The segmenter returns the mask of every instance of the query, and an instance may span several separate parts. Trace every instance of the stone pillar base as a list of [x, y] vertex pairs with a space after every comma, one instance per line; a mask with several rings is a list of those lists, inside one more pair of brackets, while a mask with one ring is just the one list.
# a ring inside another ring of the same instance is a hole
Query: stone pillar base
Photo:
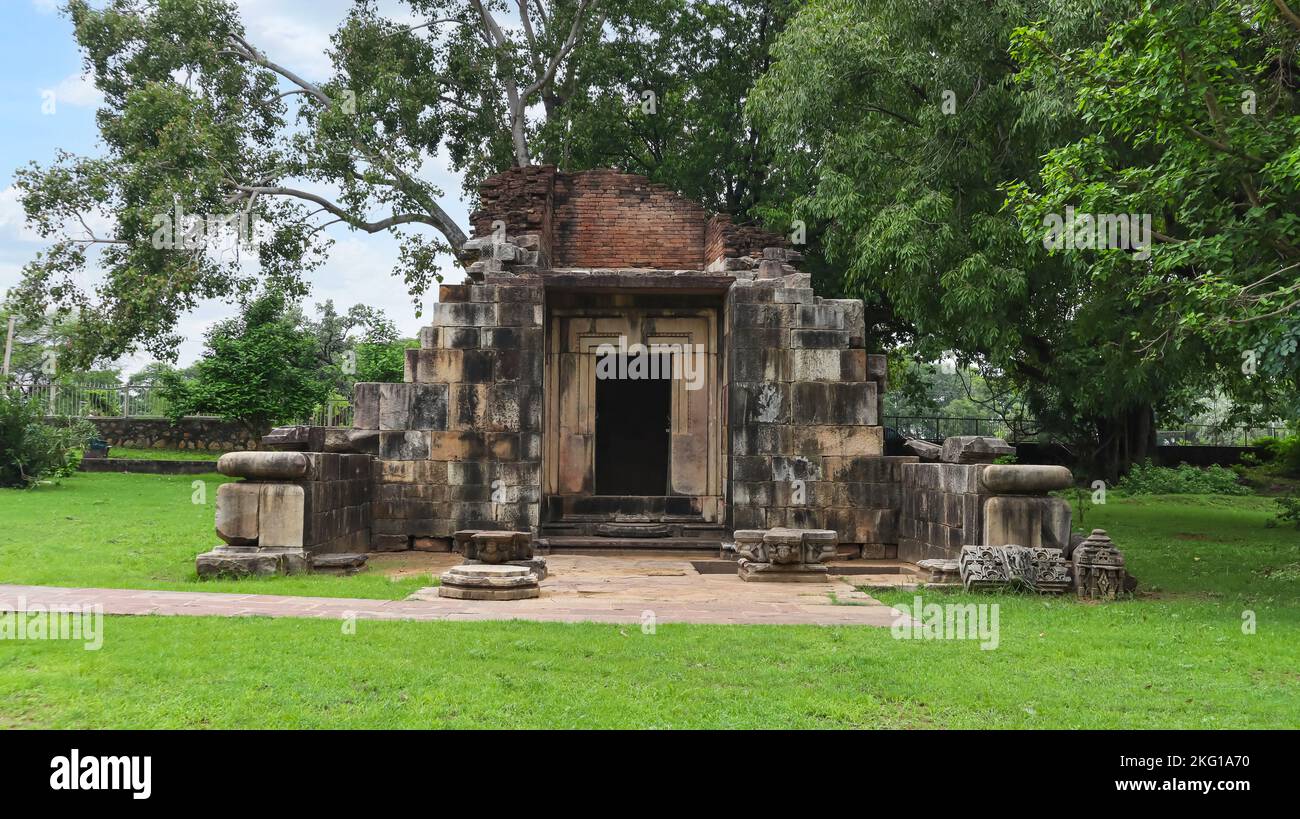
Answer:
[[201, 554], [196, 558], [196, 569], [200, 579], [210, 579], [220, 577], [238, 578], [252, 576], [265, 576], [304, 573], [310, 571], [310, 561], [305, 551], [298, 549], [280, 549], [221, 545], [209, 552]]
[[738, 562], [739, 566], [737, 573], [741, 580], [751, 582], [828, 582], [829, 574], [826, 565], [797, 563], [784, 564], [755, 562], [742, 557]]
[[539, 577], [526, 566], [503, 564], [488, 564], [474, 563], [454, 567], [442, 575], [438, 593], [440, 597], [469, 600], [515, 600], [536, 598], [540, 596]]

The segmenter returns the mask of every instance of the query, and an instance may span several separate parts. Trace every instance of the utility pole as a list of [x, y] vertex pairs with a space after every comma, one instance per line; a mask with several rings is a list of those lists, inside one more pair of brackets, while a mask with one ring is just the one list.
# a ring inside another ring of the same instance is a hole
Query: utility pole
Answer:
[[3, 368], [2, 375], [6, 381], [9, 375], [13, 340], [15, 330], [16, 316], [10, 315], [8, 319], [8, 327], [3, 362]]

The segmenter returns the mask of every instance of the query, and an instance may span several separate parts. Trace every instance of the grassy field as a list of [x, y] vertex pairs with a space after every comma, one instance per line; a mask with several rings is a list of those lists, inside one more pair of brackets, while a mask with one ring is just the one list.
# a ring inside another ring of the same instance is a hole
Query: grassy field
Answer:
[[[0, 490], [0, 583], [257, 593], [399, 599], [430, 583], [430, 576], [392, 581], [383, 573], [367, 571], [354, 576], [314, 575], [231, 581], [199, 581], [194, 566], [195, 556], [220, 544], [213, 527], [217, 486], [229, 479], [219, 475], [175, 476], [111, 473], [81, 473], [57, 483], [28, 490]], [[195, 481], [201, 482], [204, 503], [195, 503]]]
[[[1144, 589], [1139, 598], [1107, 605], [1025, 596], [924, 595], [927, 602], [996, 602], [1000, 605], [998, 649], [982, 652], [977, 642], [899, 640], [878, 628], [660, 626], [653, 635], [634, 627], [524, 623], [416, 623], [360, 621], [352, 634], [335, 622], [249, 618], [106, 618], [104, 648], [85, 652], [76, 642], [0, 642], [0, 727], [870, 727], [1187, 728], [1300, 727], [1300, 531], [1264, 527], [1275, 508], [1269, 499], [1193, 496], [1126, 499], [1112, 496], [1110, 504], [1088, 510], [1083, 527], [1106, 527], [1124, 550]], [[36, 493], [0, 493], [0, 520], [16, 522], [0, 532], [0, 581], [113, 585], [107, 578], [144, 579], [160, 588], [217, 588], [191, 582], [193, 545], [139, 547], [141, 532], [208, 543], [211, 509], [189, 505], [190, 480], [136, 475], [84, 475]], [[350, 594], [371, 581], [363, 577], [319, 579]], [[296, 588], [310, 579], [268, 581], [268, 592]], [[912, 593], [881, 594], [888, 603], [911, 603]], [[1242, 633], [1243, 615], [1255, 618], [1255, 634]], [[42, 550], [23, 544], [33, 537], [47, 542]], [[126, 557], [133, 569], [112, 568]]]
[[217, 451], [138, 448], [119, 447], [115, 446], [110, 449], [109, 458], [159, 460], [192, 460], [215, 461], [225, 452]]

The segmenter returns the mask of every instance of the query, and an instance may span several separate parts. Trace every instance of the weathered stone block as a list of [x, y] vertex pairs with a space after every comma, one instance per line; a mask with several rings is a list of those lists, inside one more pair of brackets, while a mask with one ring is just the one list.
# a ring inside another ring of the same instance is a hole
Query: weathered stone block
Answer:
[[226, 543], [234, 545], [256, 545], [258, 540], [260, 499], [262, 485], [256, 483], [239, 482], [222, 484], [218, 489], [216, 502], [215, 519], [216, 534]]
[[260, 548], [302, 549], [304, 545], [305, 505], [304, 489], [300, 486], [287, 484], [260, 484], [261, 489], [258, 512], [258, 544]]

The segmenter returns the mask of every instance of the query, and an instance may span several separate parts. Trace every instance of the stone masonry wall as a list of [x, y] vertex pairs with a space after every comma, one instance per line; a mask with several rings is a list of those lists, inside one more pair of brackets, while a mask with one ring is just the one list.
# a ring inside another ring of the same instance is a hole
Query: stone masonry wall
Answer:
[[983, 539], [984, 504], [990, 494], [981, 484], [980, 475], [989, 464], [911, 463], [902, 466], [902, 489], [899, 520], [898, 558], [914, 562], [929, 558], [956, 559], [963, 545], [980, 545]]
[[842, 543], [866, 557], [893, 557], [902, 466], [917, 459], [884, 457], [878, 404], [885, 382], [884, 356], [868, 356], [864, 347], [864, 310], [858, 300], [828, 300], [815, 296], [804, 274], [788, 273], [780, 278], [739, 279], [728, 294], [725, 346], [729, 350], [728, 375], [731, 498], [734, 529], [765, 529], [779, 526], [836, 530]]
[[486, 284], [443, 285], [431, 325], [420, 332], [421, 348], [407, 352], [406, 384], [357, 384], [355, 400], [353, 441], [376, 452], [372, 548], [378, 550], [445, 549], [454, 530], [469, 528], [528, 530], [537, 525], [540, 508], [542, 377], [544, 354], [542, 289], [534, 277], [489, 274]]
[[251, 435], [242, 425], [213, 418], [184, 418], [174, 424], [166, 419], [136, 418], [88, 418], [94, 424], [100, 437], [112, 446], [148, 449], [175, 449], [219, 452], [258, 449], [258, 437]]

